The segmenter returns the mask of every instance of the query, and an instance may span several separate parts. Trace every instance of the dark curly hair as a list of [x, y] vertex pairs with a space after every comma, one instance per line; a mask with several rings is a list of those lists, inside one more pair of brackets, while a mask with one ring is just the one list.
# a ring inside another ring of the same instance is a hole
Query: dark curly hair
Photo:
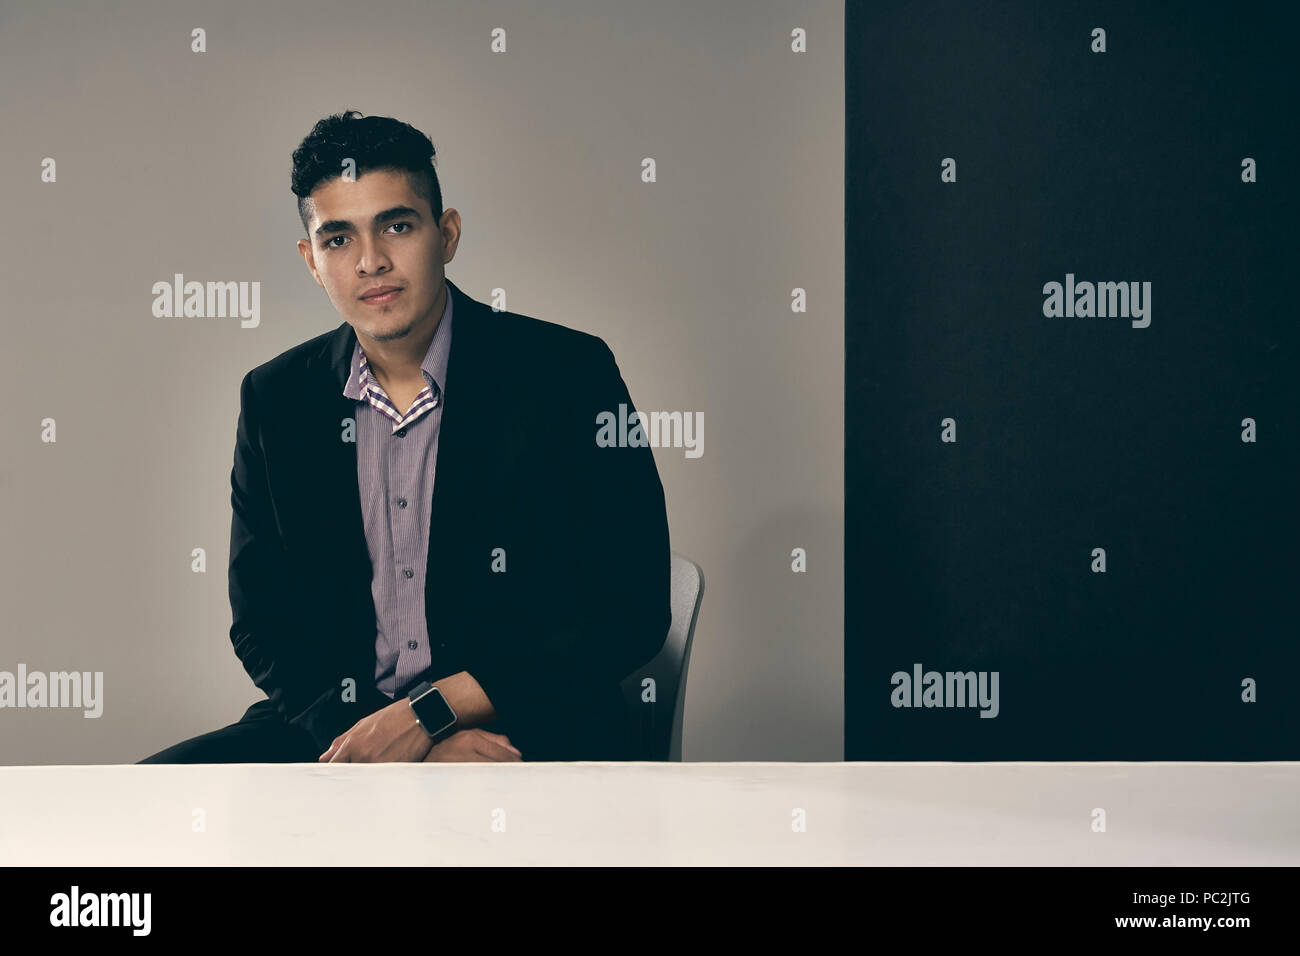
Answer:
[[429, 137], [408, 124], [389, 117], [372, 116], [365, 117], [355, 109], [321, 118], [292, 154], [291, 190], [298, 198], [298, 208], [303, 227], [307, 231], [313, 210], [310, 193], [322, 183], [342, 175], [344, 159], [355, 161], [357, 177], [369, 170], [392, 169], [405, 171], [414, 192], [427, 201], [437, 220], [443, 215], [442, 195], [434, 163], [435, 149]]

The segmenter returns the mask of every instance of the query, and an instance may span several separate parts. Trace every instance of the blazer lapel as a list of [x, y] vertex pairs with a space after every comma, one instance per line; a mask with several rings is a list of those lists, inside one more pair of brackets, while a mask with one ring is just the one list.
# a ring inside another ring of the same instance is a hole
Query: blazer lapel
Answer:
[[500, 351], [491, 338], [495, 318], [489, 307], [472, 299], [448, 280], [453, 300], [452, 338], [447, 368], [446, 401], [440, 426], [431, 514], [430, 554], [434, 553], [434, 545], [456, 522], [469, 517], [475, 497], [489, 493], [497, 477], [518, 454], [519, 431], [508, 412], [510, 377], [502, 366]]
[[[319, 396], [309, 403], [320, 411], [300, 415], [296, 426], [301, 438], [298, 447], [302, 487], [311, 491], [306, 497], [312, 512], [310, 521], [318, 531], [317, 540], [349, 570], [364, 568], [367, 582], [371, 566], [364, 530], [357, 472], [356, 416], [358, 403], [342, 394], [351, 370], [351, 361], [356, 339], [352, 326], [345, 321], [327, 338], [325, 347], [307, 367], [313, 384], [308, 393]], [[351, 441], [344, 441], [346, 419], [352, 419]]]

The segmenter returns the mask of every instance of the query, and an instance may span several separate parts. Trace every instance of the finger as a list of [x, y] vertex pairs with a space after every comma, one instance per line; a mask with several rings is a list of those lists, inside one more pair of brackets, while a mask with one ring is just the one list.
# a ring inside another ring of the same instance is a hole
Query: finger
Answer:
[[484, 732], [493, 740], [517, 754], [522, 754], [510, 741], [507, 736], [501, 734], [497, 734], [489, 732]]
[[478, 740], [475, 745], [476, 751], [491, 761], [503, 762], [521, 761], [521, 755], [512, 748], [507, 748], [490, 739], [486, 735]]
[[329, 747], [319, 759], [327, 761], [332, 758], [346, 738], [346, 733], [335, 737], [332, 741]]
[[468, 733], [479, 738], [493, 741], [506, 746], [511, 746], [509, 739], [503, 734], [492, 732], [480, 727], [469, 728]]
[[442, 751], [439, 749], [441, 744], [434, 744], [426, 754], [423, 759], [423, 762], [433, 762], [441, 760], [442, 756]]

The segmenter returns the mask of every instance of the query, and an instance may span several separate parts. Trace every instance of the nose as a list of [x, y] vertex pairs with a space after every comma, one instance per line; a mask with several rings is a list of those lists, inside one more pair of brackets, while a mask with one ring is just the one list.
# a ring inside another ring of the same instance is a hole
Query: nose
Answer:
[[381, 245], [371, 238], [363, 238], [358, 241], [360, 252], [356, 267], [358, 275], [370, 275], [381, 274], [391, 269], [391, 262], [382, 250]]

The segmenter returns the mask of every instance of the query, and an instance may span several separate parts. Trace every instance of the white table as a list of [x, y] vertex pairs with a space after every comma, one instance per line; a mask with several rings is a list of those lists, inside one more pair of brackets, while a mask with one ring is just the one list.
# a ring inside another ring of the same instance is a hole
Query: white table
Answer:
[[[153, 865], [755, 864], [1294, 865], [1300, 863], [1300, 763], [727, 763], [304, 764], [39, 766], [0, 768], [0, 865], [118, 866]], [[1093, 808], [1106, 811], [1106, 832], [1092, 831]], [[805, 813], [806, 831], [794, 830], [797, 808]]]

